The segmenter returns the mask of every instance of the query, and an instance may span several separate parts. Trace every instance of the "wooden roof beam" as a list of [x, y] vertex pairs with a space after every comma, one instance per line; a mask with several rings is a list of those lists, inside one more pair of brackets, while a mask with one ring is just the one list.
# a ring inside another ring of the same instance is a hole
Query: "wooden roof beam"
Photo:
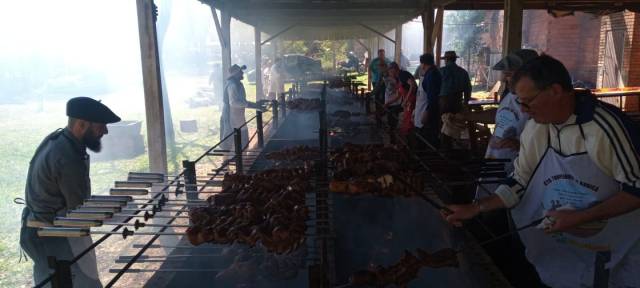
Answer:
[[362, 23], [360, 23], [361, 26], [370, 31], [386, 39], [395, 44], [397, 42], [393, 39], [392, 39], [384, 34], [384, 33], [378, 31], [373, 28]]

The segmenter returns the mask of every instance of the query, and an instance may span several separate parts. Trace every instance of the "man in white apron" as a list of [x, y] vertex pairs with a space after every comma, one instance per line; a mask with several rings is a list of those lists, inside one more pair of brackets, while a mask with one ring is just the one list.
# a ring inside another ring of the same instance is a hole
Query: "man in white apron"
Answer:
[[[66, 128], [57, 130], [46, 137], [39, 146], [30, 162], [25, 191], [25, 207], [23, 211], [20, 244], [22, 248], [33, 261], [33, 276], [34, 284], [38, 284], [49, 276], [53, 271], [48, 264], [48, 256], [54, 256], [58, 260], [71, 260], [90, 246], [92, 241], [90, 236], [75, 238], [39, 237], [36, 230], [41, 227], [51, 226], [56, 216], [65, 216], [67, 211], [81, 205], [91, 194], [89, 174], [89, 156], [86, 152], [87, 148], [98, 153], [101, 148], [101, 137], [109, 132], [105, 124], [119, 122], [120, 118], [102, 103], [87, 97], [77, 97], [68, 101], [67, 106], [68, 124]], [[74, 287], [102, 287], [98, 276], [95, 253], [92, 249], [71, 266], [72, 280]]]
[[[529, 118], [528, 114], [520, 109], [516, 94], [511, 92], [509, 87], [513, 73], [526, 62], [538, 56], [536, 51], [529, 49], [519, 49], [508, 55], [491, 68], [495, 71], [502, 71], [502, 75], [506, 88], [503, 92], [498, 109], [488, 109], [481, 111], [471, 111], [458, 114], [461, 115], [464, 120], [476, 123], [495, 124], [495, 128], [486, 150], [485, 159], [506, 159], [511, 160], [505, 166], [505, 171], [508, 175], [513, 172], [513, 160], [517, 157], [520, 146], [520, 136]], [[476, 193], [477, 196], [486, 196], [493, 192], [497, 187], [497, 185], [491, 184], [484, 184]]]
[[606, 251], [612, 253], [606, 268], [610, 269], [609, 287], [640, 287], [640, 273], [636, 270], [640, 263], [640, 229], [636, 229], [640, 219], [640, 130], [619, 109], [595, 99], [589, 91], [573, 90], [570, 75], [562, 63], [544, 54], [524, 64], [513, 76], [516, 94], [522, 110], [528, 113], [534, 121], [528, 122], [521, 136], [520, 153], [514, 163], [514, 173], [508, 181], [496, 189], [495, 194], [468, 205], [452, 205], [448, 207], [454, 212], [445, 216], [448, 222], [461, 226], [461, 220], [473, 218], [480, 213], [502, 208], [510, 208], [516, 227], [520, 227], [544, 216], [548, 217], [544, 227], [521, 230], [520, 236], [526, 248], [527, 259], [534, 265], [543, 282], [552, 287], [590, 287], [594, 280], [595, 253]]
[[276, 58], [275, 62], [271, 67], [269, 71], [269, 80], [268, 85], [269, 83], [268, 95], [267, 99], [272, 100], [281, 100], [281, 94], [285, 92], [284, 88], [284, 84], [286, 77], [286, 72], [282, 58]]
[[[241, 128], [241, 135], [242, 147], [246, 146], [249, 139], [248, 134], [248, 128], [244, 123], [246, 122], [245, 113], [245, 108], [259, 109], [259, 105], [253, 102], [247, 101], [245, 89], [242, 82], [243, 78], [243, 71], [247, 67], [234, 64], [229, 69], [229, 75], [224, 87], [223, 100], [223, 109], [220, 122], [220, 139], [222, 140], [234, 131], [235, 128]], [[221, 145], [223, 149], [231, 149], [233, 146], [233, 136], [224, 141]]]

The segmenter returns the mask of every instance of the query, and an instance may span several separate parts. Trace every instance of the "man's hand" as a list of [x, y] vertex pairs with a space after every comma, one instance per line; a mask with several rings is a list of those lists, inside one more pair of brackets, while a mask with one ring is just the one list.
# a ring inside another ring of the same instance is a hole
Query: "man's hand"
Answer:
[[452, 212], [446, 211], [440, 211], [441, 215], [446, 221], [457, 227], [462, 227], [462, 221], [467, 220], [473, 218], [478, 215], [481, 211], [480, 210], [480, 206], [475, 204], [468, 204], [466, 205], [449, 205], [445, 206]]
[[553, 210], [546, 212], [545, 216], [551, 218], [553, 224], [545, 230], [545, 233], [551, 233], [566, 232], [571, 233], [573, 229], [581, 225], [586, 223], [584, 213], [580, 211], [572, 210]]

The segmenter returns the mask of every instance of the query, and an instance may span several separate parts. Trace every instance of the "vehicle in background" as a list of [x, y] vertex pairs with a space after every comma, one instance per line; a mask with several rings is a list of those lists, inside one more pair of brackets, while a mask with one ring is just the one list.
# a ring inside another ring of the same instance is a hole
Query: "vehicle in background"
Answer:
[[323, 72], [322, 68], [321, 61], [303, 55], [295, 54], [288, 54], [283, 56], [284, 67], [287, 73], [291, 78], [298, 79], [313, 79], [317, 78], [320, 80]]

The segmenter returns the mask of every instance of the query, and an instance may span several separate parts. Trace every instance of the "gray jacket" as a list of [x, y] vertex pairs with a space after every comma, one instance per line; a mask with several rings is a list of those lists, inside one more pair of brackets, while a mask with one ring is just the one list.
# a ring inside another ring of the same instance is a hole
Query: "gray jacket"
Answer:
[[91, 195], [91, 189], [89, 173], [89, 156], [86, 152], [86, 147], [77, 140], [67, 128], [58, 130], [47, 136], [39, 146], [30, 162], [25, 191], [26, 204], [31, 212], [28, 219], [52, 223], [55, 216], [64, 216], [67, 211], [80, 205]]

